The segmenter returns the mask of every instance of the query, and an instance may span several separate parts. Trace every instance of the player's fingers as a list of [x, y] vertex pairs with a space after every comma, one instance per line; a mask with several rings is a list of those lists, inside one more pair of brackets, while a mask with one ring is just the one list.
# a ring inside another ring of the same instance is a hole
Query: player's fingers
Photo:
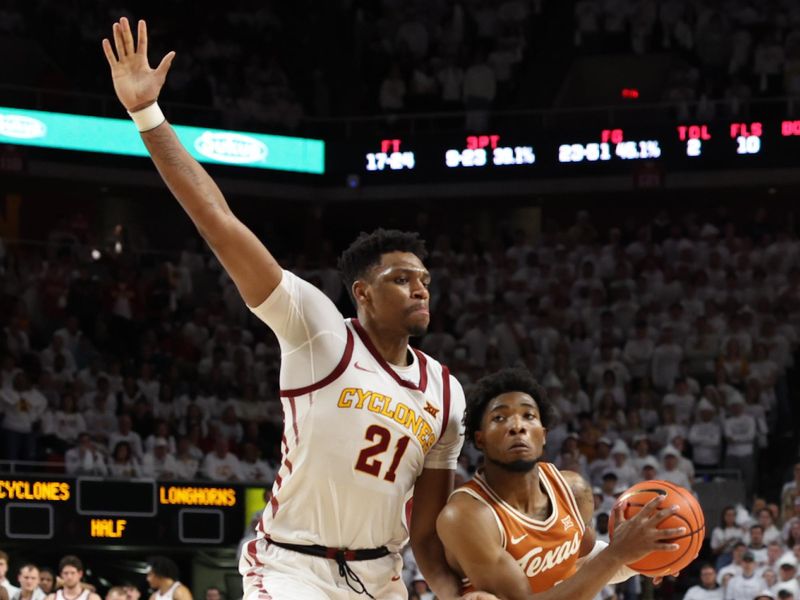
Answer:
[[669, 517], [678, 512], [679, 508], [676, 504], [671, 506], [660, 510], [651, 515], [651, 519], [659, 523]]
[[669, 552], [676, 551], [680, 549], [680, 545], [672, 543], [661, 543], [655, 545], [655, 549], [661, 551], [665, 551]]
[[614, 518], [616, 523], [622, 523], [625, 519], [625, 508], [626, 502], [622, 501], [624, 502], [619, 502], [615, 504], [613, 508], [614, 512]]
[[176, 55], [175, 51], [171, 51], [166, 55], [165, 55], [156, 69], [157, 73], [161, 76], [165, 77]]
[[113, 26], [113, 31], [114, 43], [117, 55], [121, 61], [126, 55], [125, 48], [120, 25], [118, 22], [115, 22]]
[[116, 65], [118, 61], [111, 46], [111, 44], [107, 38], [102, 39], [102, 45], [104, 53], [109, 64], [113, 69]]
[[658, 509], [659, 505], [661, 501], [661, 497], [657, 496], [646, 503], [637, 514], [636, 517], [643, 520], [651, 517]]
[[133, 36], [130, 27], [130, 23], [126, 17], [122, 17], [120, 20], [123, 41], [124, 43], [126, 54], [133, 54], [135, 51]]
[[137, 53], [147, 56], [148, 42], [146, 22], [141, 18], [138, 22], [137, 43]]
[[676, 537], [681, 536], [687, 533], [687, 528], [683, 527], [669, 529], [657, 530], [657, 535], [658, 533], [660, 539], [671, 539]]
[[653, 578], [653, 585], [658, 587], [663, 580], [663, 577], [658, 576]]

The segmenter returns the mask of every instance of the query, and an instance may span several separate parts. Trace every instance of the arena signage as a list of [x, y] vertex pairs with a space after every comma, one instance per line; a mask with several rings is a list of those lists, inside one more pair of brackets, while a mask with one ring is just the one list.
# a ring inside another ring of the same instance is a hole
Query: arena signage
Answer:
[[[148, 156], [147, 151], [134, 125], [128, 120], [0, 107], [0, 144], [23, 145], [64, 150], [131, 156]], [[313, 174], [325, 174], [325, 141], [315, 139], [210, 129], [178, 125], [173, 125], [176, 133], [191, 155], [200, 162], [234, 166]]]

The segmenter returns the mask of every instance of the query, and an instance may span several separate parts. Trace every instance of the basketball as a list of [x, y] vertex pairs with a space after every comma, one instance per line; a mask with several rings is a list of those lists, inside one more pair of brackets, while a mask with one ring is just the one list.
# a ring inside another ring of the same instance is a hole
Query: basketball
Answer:
[[[636, 515], [647, 503], [657, 496], [663, 497], [658, 509], [662, 509], [675, 505], [679, 506], [679, 511], [668, 517], [659, 525], [660, 529], [683, 527], [688, 531], [683, 535], [666, 541], [678, 544], [680, 548], [674, 551], [656, 551], [633, 563], [626, 566], [649, 577], [664, 576], [679, 572], [692, 562], [697, 556], [701, 548], [705, 535], [705, 523], [703, 511], [695, 497], [686, 489], [666, 481], [650, 480], [638, 483], [626, 490], [616, 502], [627, 502], [624, 514], [626, 520]], [[614, 510], [609, 516], [609, 534], [612, 539], [615, 522]]]

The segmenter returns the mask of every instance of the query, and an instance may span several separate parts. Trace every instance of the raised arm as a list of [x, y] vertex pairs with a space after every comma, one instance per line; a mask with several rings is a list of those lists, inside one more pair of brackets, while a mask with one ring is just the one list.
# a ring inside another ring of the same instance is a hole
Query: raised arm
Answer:
[[[162, 178], [191, 219], [233, 280], [245, 302], [251, 306], [257, 306], [265, 300], [281, 281], [282, 273], [280, 266], [256, 236], [233, 215], [222, 193], [203, 167], [185, 150], [169, 124], [164, 122], [140, 134]], [[121, 103], [131, 114], [155, 104], [175, 55], [173, 51], [166, 55], [155, 70], [150, 67], [147, 56], [147, 29], [144, 20], [138, 21], [138, 44], [134, 45], [134, 39], [128, 20], [124, 17], [113, 26], [114, 51], [108, 38], [103, 40], [104, 53], [110, 65], [115, 91]]]

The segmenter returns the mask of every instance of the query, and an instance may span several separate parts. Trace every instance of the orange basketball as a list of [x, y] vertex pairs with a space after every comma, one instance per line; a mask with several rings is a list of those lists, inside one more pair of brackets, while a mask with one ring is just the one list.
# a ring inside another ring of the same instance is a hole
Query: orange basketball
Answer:
[[[669, 575], [682, 570], [696, 558], [701, 548], [705, 535], [705, 521], [702, 509], [692, 493], [684, 488], [669, 482], [658, 480], [651, 480], [638, 483], [626, 490], [616, 503], [628, 502], [624, 512], [625, 519], [630, 519], [640, 511], [642, 507], [657, 496], [663, 497], [659, 508], [664, 509], [674, 505], [680, 506], [678, 512], [667, 518], [659, 525], [659, 529], [667, 529], [684, 527], [687, 531], [684, 535], [664, 541], [678, 544], [680, 548], [674, 551], [655, 551], [641, 559], [626, 566], [640, 573], [652, 577]], [[614, 519], [614, 510], [609, 516], [609, 536], [613, 539]]]

